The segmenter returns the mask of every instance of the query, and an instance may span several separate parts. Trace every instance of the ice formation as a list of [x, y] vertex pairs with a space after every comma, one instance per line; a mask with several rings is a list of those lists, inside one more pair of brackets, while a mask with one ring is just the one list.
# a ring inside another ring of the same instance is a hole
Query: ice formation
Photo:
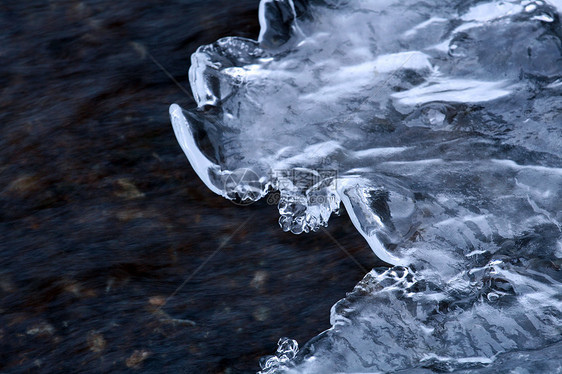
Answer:
[[[258, 41], [230, 36], [196, 50], [188, 76], [199, 108], [187, 112], [174, 103], [169, 110], [177, 139], [200, 178], [213, 192], [235, 201], [252, 202], [278, 190], [281, 227], [296, 234], [320, 228], [343, 205], [350, 219], [378, 257], [395, 267], [372, 270], [350, 295], [335, 305], [331, 315], [332, 328], [305, 345], [297, 354], [292, 341], [282, 340], [282, 350], [262, 365], [263, 373], [397, 372], [401, 370], [488, 370], [503, 360], [529, 350], [546, 350], [550, 367], [562, 368], [562, 356], [552, 358], [551, 346], [562, 345], [562, 31], [559, 1], [443, 1], [432, 3], [409, 0], [261, 0], [259, 17], [262, 28]], [[547, 364], [538, 358], [529, 365]]]

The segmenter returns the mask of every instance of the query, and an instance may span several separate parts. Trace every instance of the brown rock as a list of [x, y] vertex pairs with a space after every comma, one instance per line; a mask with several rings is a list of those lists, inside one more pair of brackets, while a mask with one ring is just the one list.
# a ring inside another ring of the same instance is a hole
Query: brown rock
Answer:
[[104, 350], [107, 344], [106, 341], [101, 333], [98, 333], [94, 331], [93, 331], [89, 333], [88, 338], [88, 345], [91, 351], [98, 353]]
[[13, 194], [25, 196], [33, 192], [35, 192], [41, 189], [40, 180], [39, 176], [33, 175], [22, 175], [16, 179], [11, 182], [7, 187], [5, 191], [9, 193], [13, 193]]
[[116, 196], [121, 197], [127, 199], [133, 199], [142, 198], [146, 195], [139, 190], [132, 182], [125, 178], [119, 178], [116, 182], [120, 189], [120, 190], [115, 193]]
[[148, 351], [144, 350], [135, 350], [132, 355], [128, 358], [127, 357], [126, 363], [127, 367], [132, 368], [138, 368], [143, 361], [151, 355], [152, 354]]
[[162, 296], [154, 296], [149, 298], [149, 304], [160, 307], [161, 306], [165, 305], [167, 299]]

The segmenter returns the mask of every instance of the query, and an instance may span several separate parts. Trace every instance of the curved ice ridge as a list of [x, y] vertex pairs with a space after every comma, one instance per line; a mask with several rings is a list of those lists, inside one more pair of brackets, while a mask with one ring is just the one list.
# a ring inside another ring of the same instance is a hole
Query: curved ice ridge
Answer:
[[368, 273], [361, 287], [333, 308], [333, 328], [305, 345], [293, 359], [277, 357], [263, 372], [366, 372], [409, 370], [479, 370], [516, 351], [542, 349], [561, 340], [562, 310], [560, 299], [562, 244], [562, 32], [559, 1], [443, 1], [433, 4], [411, 0], [263, 0], [260, 5], [260, 40], [230, 37], [199, 48], [193, 55], [189, 78], [198, 109], [187, 111], [174, 103], [169, 111], [178, 141], [201, 180], [215, 193], [244, 204], [266, 197], [279, 206], [281, 228], [298, 234], [326, 226], [331, 214], [338, 213], [342, 202], [352, 222], [379, 258], [398, 267], [390, 270], [413, 278], [388, 288], [387, 273]]
[[[353, 222], [380, 258], [394, 264], [408, 264], [407, 255], [390, 251], [412, 234], [412, 229], [397, 230], [397, 224], [410, 225], [418, 211], [411, 185], [424, 184], [435, 196], [439, 190], [458, 190], [462, 180], [432, 180], [419, 170], [429, 167], [433, 177], [455, 178], [458, 169], [476, 164], [484, 174], [491, 169], [506, 176], [502, 189], [515, 188], [516, 174], [489, 161], [509, 145], [518, 146], [518, 152], [531, 151], [551, 153], [558, 167], [560, 127], [542, 129], [538, 142], [526, 145], [521, 141], [539, 128], [543, 116], [551, 122], [560, 121], [560, 103], [551, 99], [561, 91], [555, 83], [560, 73], [560, 22], [555, 9], [541, 1], [481, 3], [467, 9], [450, 1], [429, 9], [426, 4], [389, 1], [339, 1], [297, 2], [289, 1], [262, 1], [260, 8], [260, 41], [231, 37], [200, 48], [193, 54], [189, 77], [199, 110], [187, 113], [174, 103], [169, 110], [177, 139], [203, 182], [214, 192], [227, 198], [258, 200], [272, 190], [280, 190], [280, 223], [284, 230], [300, 234], [327, 225], [330, 214], [343, 202]], [[527, 164], [546, 163], [539, 154], [527, 158], [512, 153], [508, 160]], [[386, 212], [388, 203], [398, 201], [407, 206], [407, 216]], [[374, 203], [385, 211], [374, 210], [367, 196], [385, 191], [387, 198]], [[488, 180], [471, 181], [472, 189], [486, 190]], [[512, 102], [524, 103], [525, 108], [513, 108]], [[208, 143], [205, 152], [200, 144], [202, 137]], [[505, 37], [524, 33], [522, 38]], [[380, 214], [388, 215], [385, 223]]]

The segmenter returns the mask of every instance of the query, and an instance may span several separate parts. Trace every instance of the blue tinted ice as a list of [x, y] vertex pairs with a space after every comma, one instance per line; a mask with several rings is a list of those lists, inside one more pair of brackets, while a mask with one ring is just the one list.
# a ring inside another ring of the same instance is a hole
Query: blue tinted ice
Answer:
[[562, 333], [562, 49], [561, 2], [536, 1], [442, 1], [435, 4], [410, 0], [319, 0], [315, 1], [263, 0], [260, 6], [261, 39], [225, 38], [201, 48], [193, 55], [189, 78], [198, 108], [187, 112], [174, 103], [169, 109], [177, 139], [202, 181], [215, 193], [237, 201], [254, 201], [278, 190], [281, 228], [301, 234], [327, 225], [331, 214], [344, 207], [350, 219], [378, 257], [396, 267], [389, 270], [372, 270], [348, 297], [332, 309], [333, 328], [306, 345], [295, 357], [265, 364], [264, 372], [370, 372], [424, 368], [449, 370], [483, 368], [513, 352], [541, 349], [560, 342]]

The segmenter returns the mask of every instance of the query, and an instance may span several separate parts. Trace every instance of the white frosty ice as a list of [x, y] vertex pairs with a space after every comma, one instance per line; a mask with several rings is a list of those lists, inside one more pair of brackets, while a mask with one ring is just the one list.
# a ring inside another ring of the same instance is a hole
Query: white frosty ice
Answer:
[[198, 110], [185, 111], [175, 104], [170, 107], [172, 123], [179, 142], [200, 179], [214, 192], [232, 200], [256, 200], [278, 190], [280, 223], [284, 230], [300, 234], [327, 225], [330, 215], [344, 205], [347, 215], [378, 257], [397, 268], [371, 272], [353, 293], [335, 306], [332, 315], [333, 328], [308, 344], [293, 358], [271, 364], [263, 372], [370, 372], [430, 368], [442, 370], [471, 369], [492, 364], [503, 353], [542, 348], [560, 341], [562, 317], [560, 259], [562, 208], [562, 29], [557, 9], [543, 1], [443, 1], [433, 4], [411, 0], [318, 0], [314, 1], [264, 0], [260, 6], [261, 33], [258, 41], [232, 37], [199, 48], [193, 56], [189, 76]]

